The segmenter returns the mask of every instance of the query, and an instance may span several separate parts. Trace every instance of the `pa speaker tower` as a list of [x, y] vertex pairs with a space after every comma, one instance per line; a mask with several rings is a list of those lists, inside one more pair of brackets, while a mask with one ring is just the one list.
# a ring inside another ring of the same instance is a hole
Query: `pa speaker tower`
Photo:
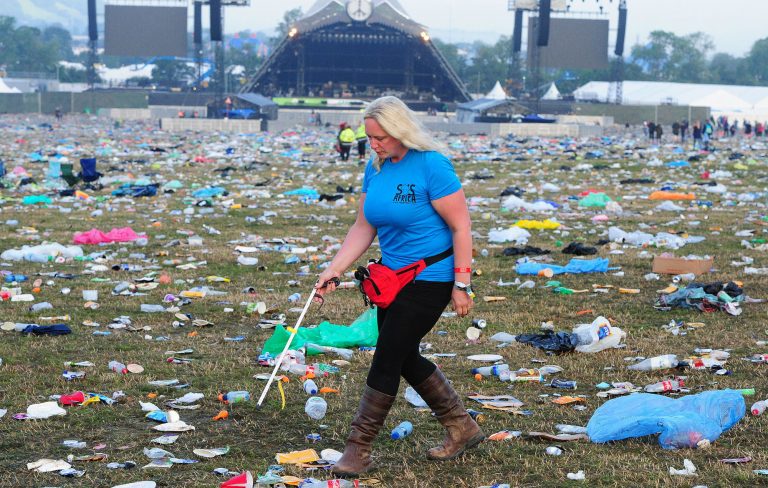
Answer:
[[537, 42], [537, 47], [544, 47], [548, 46], [550, 21], [551, 0], [540, 0], [539, 5], [538, 31]]
[[618, 27], [615, 48], [614, 52], [616, 56], [623, 56], [625, 40], [627, 17], [627, 10], [626, 3], [622, 1], [619, 8]]
[[97, 41], [98, 39], [97, 19], [96, 6], [96, 0], [88, 0], [87, 8], [88, 14], [88, 25], [89, 41]]
[[211, 41], [222, 41], [222, 13], [221, 0], [210, 0], [210, 33]]
[[513, 37], [513, 53], [519, 53], [521, 50], [522, 32], [523, 14], [523, 10], [516, 9], [515, 12], [514, 24]]
[[202, 1], [194, 1], [194, 15], [193, 38], [193, 44], [202, 44]]

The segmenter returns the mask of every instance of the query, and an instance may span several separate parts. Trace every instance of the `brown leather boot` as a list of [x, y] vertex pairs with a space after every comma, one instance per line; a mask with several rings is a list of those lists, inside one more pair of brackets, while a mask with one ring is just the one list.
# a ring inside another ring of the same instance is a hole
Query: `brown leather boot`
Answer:
[[427, 452], [427, 458], [435, 460], [448, 460], [457, 457], [467, 449], [475, 446], [486, 438], [480, 428], [467, 412], [460, 398], [439, 368], [422, 383], [413, 387], [430, 407], [442, 425], [446, 428], [447, 432], [442, 445], [431, 449]]
[[394, 402], [396, 397], [385, 394], [366, 386], [363, 393], [358, 410], [351, 424], [351, 431], [348, 437], [342, 457], [337, 461], [332, 470], [335, 475], [344, 476], [354, 476], [368, 471], [373, 468], [373, 463], [371, 458], [372, 444], [382, 426], [387, 415]]

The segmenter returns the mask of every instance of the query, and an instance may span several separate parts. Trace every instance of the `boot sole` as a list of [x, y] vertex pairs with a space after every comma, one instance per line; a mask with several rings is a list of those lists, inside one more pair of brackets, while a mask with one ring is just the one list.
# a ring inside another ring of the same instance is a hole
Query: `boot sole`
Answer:
[[446, 461], [454, 459], [463, 454], [467, 450], [478, 446], [486, 438], [483, 433], [479, 433], [470, 439], [464, 446], [464, 447], [451, 456], [447, 457], [437, 457], [433, 456], [428, 453], [427, 456], [428, 459], [438, 461]]

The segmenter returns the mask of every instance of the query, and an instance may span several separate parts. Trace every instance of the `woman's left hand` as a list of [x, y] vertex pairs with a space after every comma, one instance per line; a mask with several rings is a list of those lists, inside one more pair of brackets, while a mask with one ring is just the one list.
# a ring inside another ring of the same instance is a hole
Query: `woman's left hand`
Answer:
[[473, 306], [473, 301], [471, 297], [464, 291], [454, 288], [452, 292], [452, 298], [451, 300], [453, 309], [459, 317], [463, 317], [469, 314]]

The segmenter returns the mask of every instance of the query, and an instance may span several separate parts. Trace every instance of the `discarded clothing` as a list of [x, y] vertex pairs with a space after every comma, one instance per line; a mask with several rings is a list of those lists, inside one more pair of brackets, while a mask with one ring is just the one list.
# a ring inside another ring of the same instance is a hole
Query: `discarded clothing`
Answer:
[[506, 248], [502, 251], [503, 255], [508, 256], [535, 256], [548, 254], [552, 251], [539, 248], [534, 246], [527, 245], [523, 247], [510, 247]]
[[561, 252], [565, 254], [571, 254], [579, 256], [592, 255], [597, 254], [597, 250], [595, 247], [587, 246], [581, 243], [571, 242], [564, 248]]
[[570, 333], [561, 331], [556, 333], [550, 332], [542, 334], [524, 334], [516, 336], [515, 341], [521, 343], [530, 345], [538, 348], [544, 351], [559, 353], [572, 351], [577, 346], [579, 341], [578, 336]]

